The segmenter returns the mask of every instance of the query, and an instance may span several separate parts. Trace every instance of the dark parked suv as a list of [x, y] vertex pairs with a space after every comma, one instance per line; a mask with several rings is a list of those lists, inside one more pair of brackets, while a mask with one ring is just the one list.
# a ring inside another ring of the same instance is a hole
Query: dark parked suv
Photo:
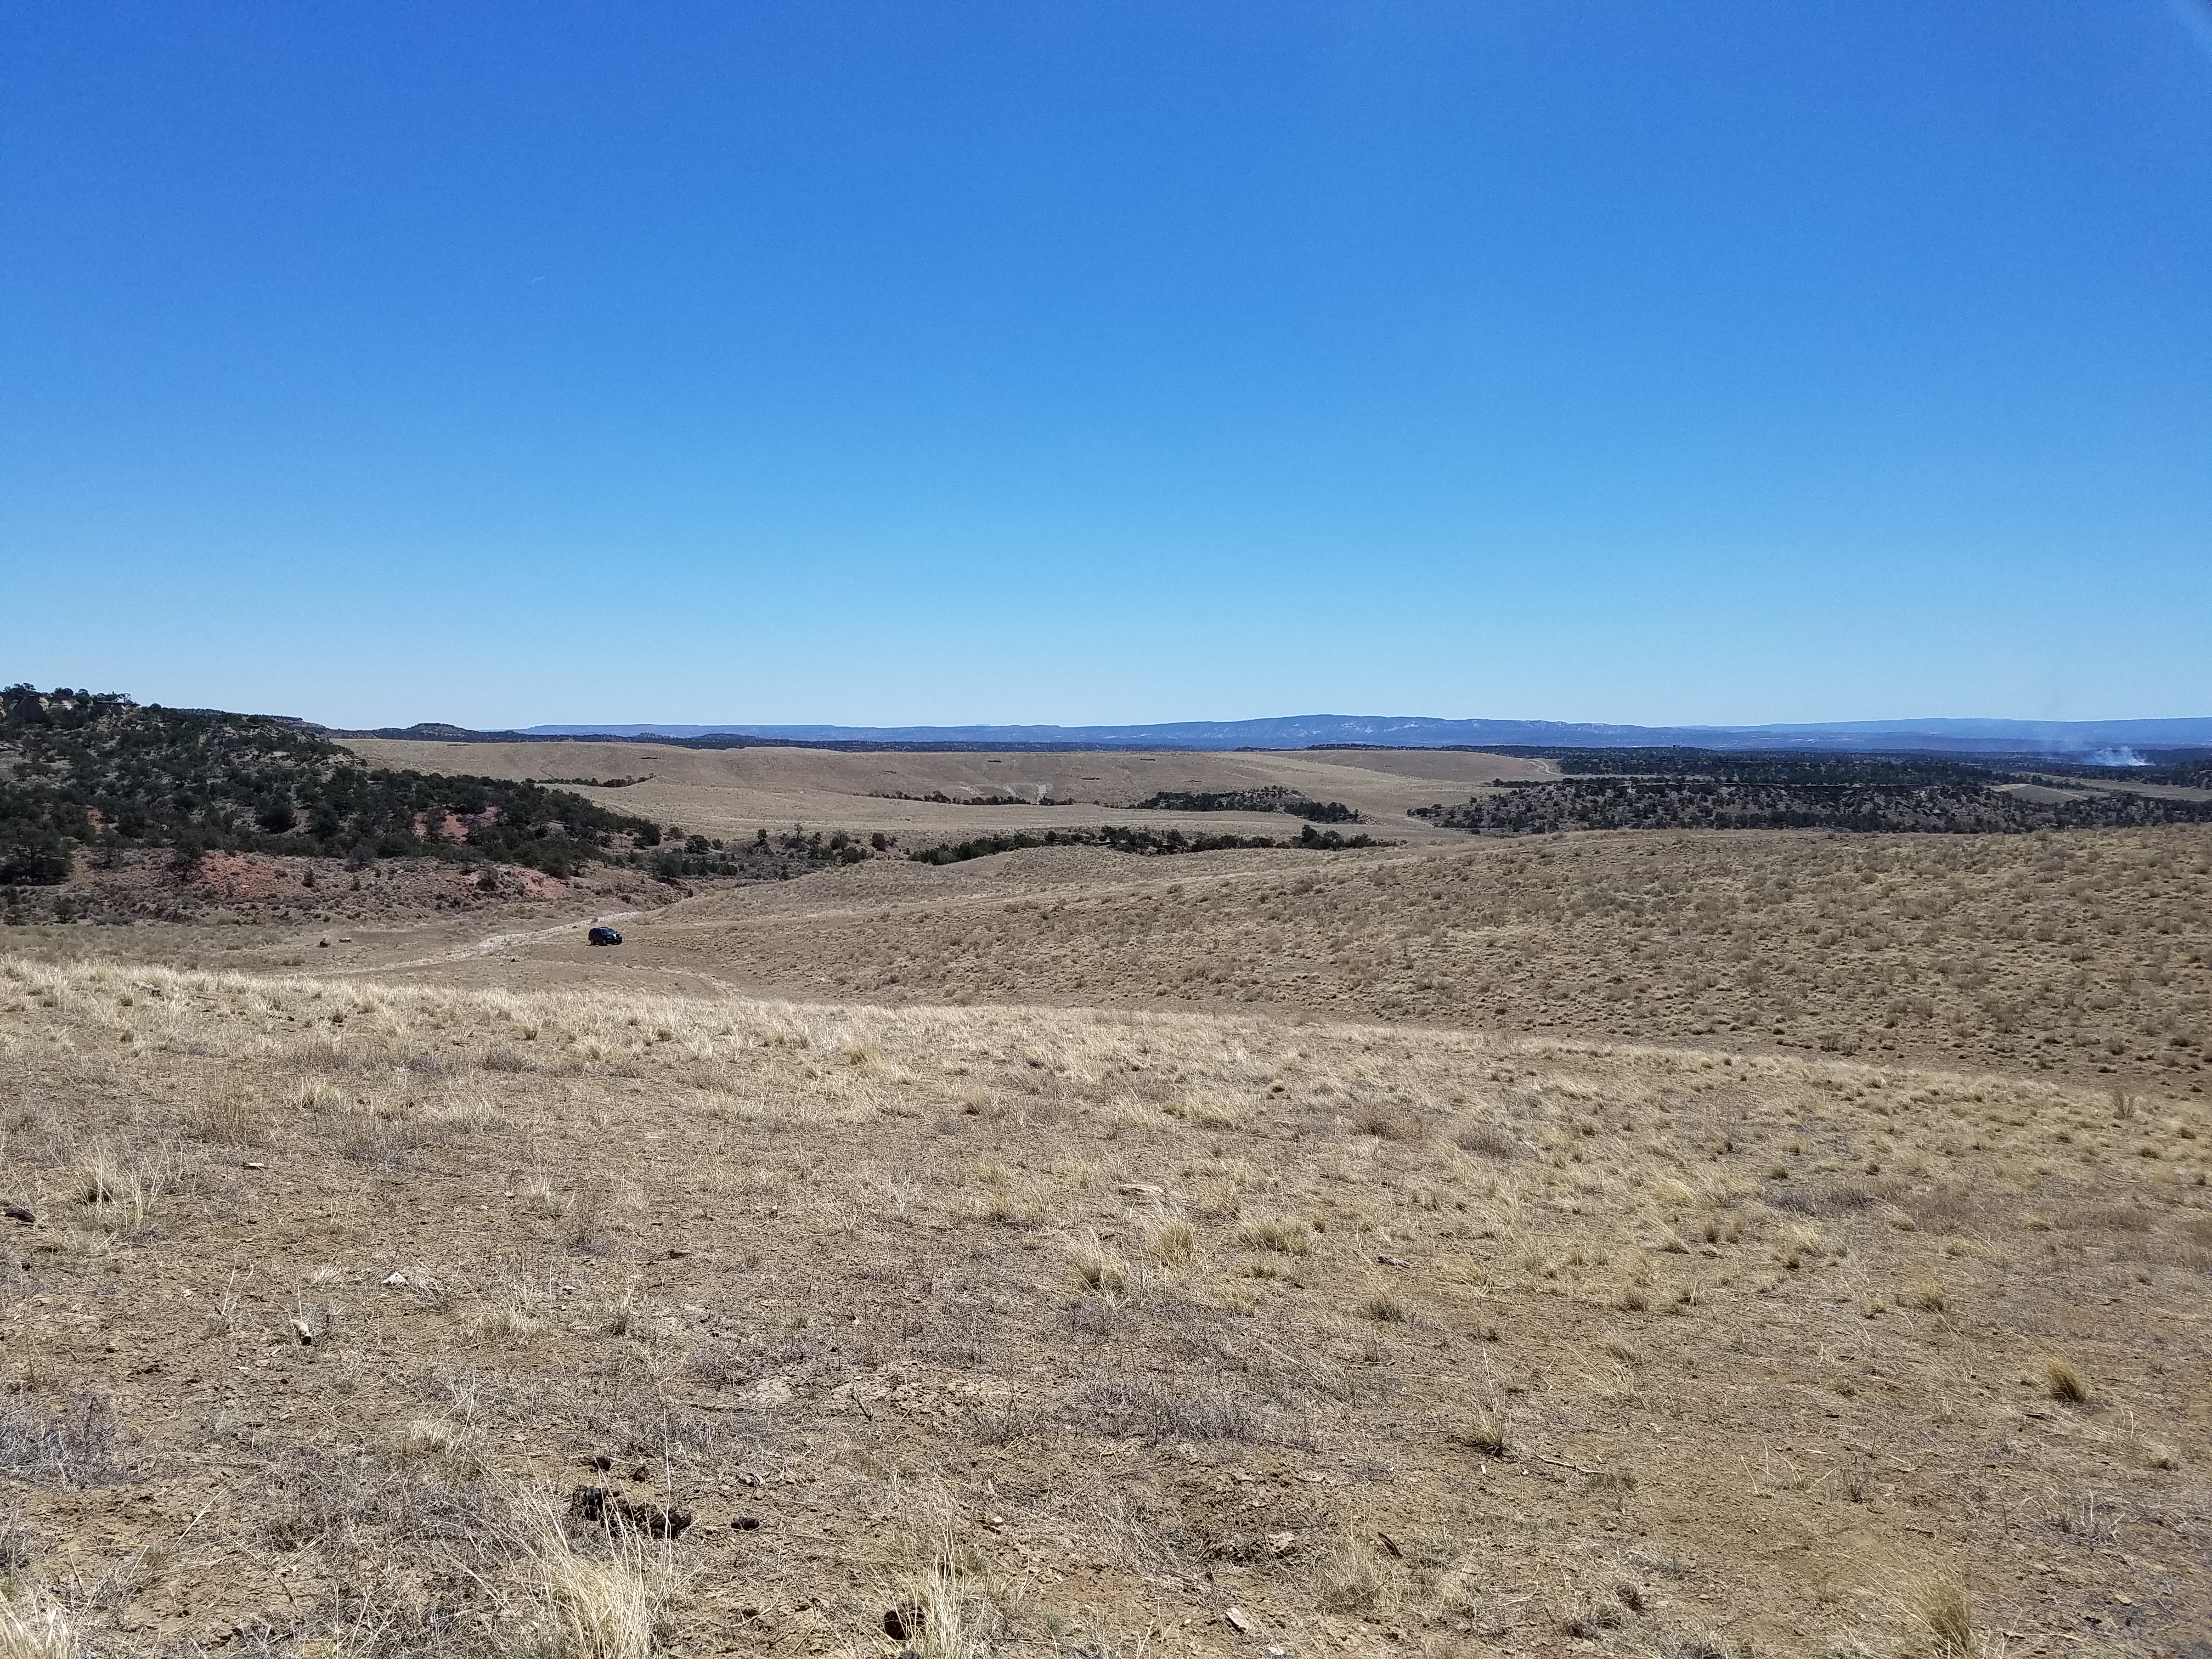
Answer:
[[602, 926], [594, 926], [587, 932], [587, 943], [592, 945], [617, 945], [623, 943], [623, 936], [618, 931], [611, 927]]

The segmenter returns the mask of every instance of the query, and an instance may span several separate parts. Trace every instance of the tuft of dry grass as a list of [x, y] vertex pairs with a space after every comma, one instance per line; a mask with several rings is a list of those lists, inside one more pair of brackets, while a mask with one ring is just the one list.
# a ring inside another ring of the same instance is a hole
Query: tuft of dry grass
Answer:
[[588, 1180], [572, 1194], [566, 1206], [561, 1241], [569, 1251], [579, 1254], [601, 1254], [608, 1248], [610, 1224], [613, 1206], [611, 1196], [603, 1183]]
[[197, 1130], [201, 1139], [219, 1143], [242, 1145], [257, 1145], [264, 1139], [269, 1125], [269, 1115], [259, 1099], [243, 1095], [223, 1094], [209, 1102], [204, 1109]]
[[1239, 1241], [1247, 1247], [1294, 1256], [1306, 1256], [1312, 1249], [1312, 1236], [1305, 1223], [1278, 1218], [1256, 1217], [1241, 1222], [1237, 1231]]
[[1043, 1206], [1033, 1182], [1017, 1180], [1011, 1171], [995, 1159], [988, 1161], [978, 1170], [984, 1185], [984, 1195], [975, 1212], [979, 1218], [990, 1224], [1013, 1227], [1029, 1227], [1043, 1219]]
[[1936, 1659], [1973, 1659], [1976, 1651], [1974, 1626], [1970, 1601], [1961, 1587], [1949, 1579], [1934, 1579], [1919, 1585], [1911, 1595], [1910, 1607], [1930, 1637]]
[[85, 1651], [68, 1616], [59, 1606], [27, 1589], [0, 1588], [0, 1659], [80, 1659]]
[[596, 1538], [605, 1553], [586, 1553], [571, 1540], [550, 1500], [539, 1494], [529, 1500], [531, 1520], [529, 1558], [538, 1615], [537, 1634], [547, 1659], [648, 1659], [659, 1646], [671, 1605], [682, 1584], [667, 1549], [655, 1547], [633, 1527], [609, 1522]]
[[1455, 1433], [1454, 1438], [1471, 1449], [1492, 1456], [1504, 1456], [1508, 1453], [1510, 1441], [1507, 1425], [1503, 1413], [1493, 1405], [1485, 1404], [1475, 1407]]
[[1362, 1311], [1366, 1317], [1376, 1322], [1384, 1323], [1404, 1322], [1409, 1316], [1406, 1306], [1389, 1290], [1382, 1290], [1370, 1296], [1362, 1305]]
[[1317, 1601], [1326, 1611], [1372, 1615], [1380, 1610], [1391, 1587], [1389, 1568], [1376, 1552], [1361, 1542], [1348, 1540], [1340, 1542], [1321, 1561], [1314, 1575], [1314, 1589]]
[[448, 1418], [425, 1415], [410, 1419], [403, 1425], [397, 1437], [397, 1449], [405, 1456], [443, 1461], [467, 1472], [482, 1468], [485, 1438], [481, 1430], [471, 1425]]
[[2046, 1363], [2045, 1372], [2047, 1392], [2052, 1400], [2069, 1404], [2084, 1404], [2090, 1396], [2086, 1382], [2071, 1365], [2063, 1361], [2052, 1360]]
[[1188, 1266], [1194, 1256], [1195, 1234], [1188, 1222], [1173, 1220], [1158, 1225], [1148, 1231], [1145, 1239], [1145, 1252], [1151, 1260], [1162, 1267], [1175, 1267]]
[[1094, 1233], [1070, 1247], [1069, 1263], [1078, 1289], [1115, 1297], [1127, 1293], [1129, 1285], [1128, 1263]]
[[1352, 1123], [1358, 1133], [1381, 1139], [1396, 1141], [1417, 1141], [1425, 1134], [1425, 1127], [1416, 1115], [1376, 1102], [1364, 1101], [1354, 1109]]
[[470, 1319], [470, 1333], [479, 1340], [500, 1342], [521, 1342], [528, 1340], [544, 1329], [543, 1322], [531, 1316], [519, 1302], [507, 1302], [477, 1310]]

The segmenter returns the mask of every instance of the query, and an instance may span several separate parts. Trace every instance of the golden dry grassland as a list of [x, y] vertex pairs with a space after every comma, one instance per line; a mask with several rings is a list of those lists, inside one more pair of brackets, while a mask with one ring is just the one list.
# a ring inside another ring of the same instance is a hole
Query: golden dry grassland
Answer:
[[1816, 832], [1608, 832], [1459, 843], [1446, 852], [1228, 853], [1140, 860], [1081, 849], [1037, 849], [939, 871], [868, 866], [784, 886], [739, 889], [672, 906], [637, 924], [637, 961], [790, 994], [1293, 1008], [1328, 1016], [1766, 1048], [1784, 1046], [1889, 1060], [2153, 1079], [2201, 1093], [2212, 1063], [2212, 825], [2026, 836], [1856, 836]]
[[[2202, 841], [1984, 849], [1727, 837], [1746, 861], [1723, 903], [1716, 853], [1559, 845], [1343, 866], [1336, 885], [1234, 868], [1174, 894], [1187, 939], [1160, 961], [1259, 961], [1281, 916], [1352, 1010], [1362, 971], [1468, 1015], [1513, 1007], [1508, 940], [1547, 964], [1588, 962], [1571, 1006], [1644, 1024], [1654, 1037], [1788, 994], [1788, 1030], [1837, 1019], [1862, 1052], [1722, 1053], [1653, 1041], [1227, 1012], [779, 1003], [628, 968], [560, 990], [0, 958], [0, 1198], [35, 1219], [0, 1221], [0, 1654], [924, 1655], [1816, 1655], [2179, 1654], [2212, 1643], [2209, 1116], [2184, 1071], [2136, 1065], [2123, 1080], [1987, 1063], [1880, 1051], [1905, 1022], [2080, 1006], [2081, 1030], [2130, 951], [2130, 1018], [2186, 1008]], [[926, 920], [960, 937], [921, 953], [890, 904], [880, 947], [988, 975], [1146, 970], [1138, 940], [1171, 896], [1152, 886]], [[1908, 958], [1959, 971], [1845, 994], [1843, 966]], [[1635, 997], [1607, 997], [1605, 939]], [[1686, 914], [1709, 963], [1667, 942]]]
[[[1163, 792], [1242, 790], [1275, 786], [1355, 807], [1392, 836], [1414, 842], [1449, 841], [1455, 834], [1406, 816], [1409, 808], [1460, 799], [1494, 778], [1538, 779], [1559, 775], [1551, 762], [1464, 751], [1376, 750], [1253, 752], [848, 752], [795, 748], [700, 750], [646, 743], [450, 743], [357, 738], [343, 744], [375, 764], [441, 773], [472, 773], [506, 778], [646, 778], [620, 789], [579, 789], [599, 804], [714, 837], [748, 839], [759, 828], [779, 833], [800, 822], [811, 829], [892, 832], [909, 848], [993, 833], [1105, 823], [1279, 837], [1301, 827], [1277, 813], [1135, 811], [1133, 804]], [[961, 805], [969, 799], [1045, 798], [1079, 804], [1054, 807]], [[955, 805], [915, 798], [939, 794]]]

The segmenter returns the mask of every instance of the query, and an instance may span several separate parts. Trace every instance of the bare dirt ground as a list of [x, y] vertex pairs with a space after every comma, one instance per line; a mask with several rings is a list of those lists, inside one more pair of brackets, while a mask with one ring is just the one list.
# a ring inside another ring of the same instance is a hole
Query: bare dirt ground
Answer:
[[2163, 1655], [2212, 1653], [2212, 1200], [2204, 1044], [2212, 996], [2212, 832], [2181, 830], [2009, 838], [1633, 834], [1151, 859], [1049, 848], [939, 868], [888, 860], [637, 909], [617, 951], [580, 942], [611, 891], [442, 909], [403, 895], [343, 932], [304, 912], [0, 932], [0, 1199], [33, 1218], [0, 1220], [0, 1574], [18, 1653], [1085, 1655]]

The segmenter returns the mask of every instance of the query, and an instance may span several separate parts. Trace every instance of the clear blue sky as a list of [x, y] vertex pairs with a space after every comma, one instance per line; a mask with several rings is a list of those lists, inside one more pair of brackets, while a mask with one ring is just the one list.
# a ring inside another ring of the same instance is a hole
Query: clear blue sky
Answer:
[[320, 3], [11, 2], [0, 15], [0, 676], [352, 722], [1139, 720], [1328, 711], [1724, 723], [1936, 714], [2080, 718], [2212, 714], [2212, 25], [2198, 0], [2065, 0], [1164, 3]]

